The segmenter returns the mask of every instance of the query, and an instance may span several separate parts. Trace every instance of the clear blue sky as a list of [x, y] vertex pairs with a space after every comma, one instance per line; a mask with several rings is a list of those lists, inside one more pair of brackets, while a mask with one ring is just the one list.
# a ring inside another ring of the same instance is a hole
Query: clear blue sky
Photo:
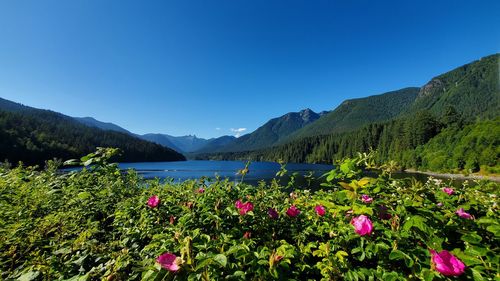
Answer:
[[308, 107], [316, 111], [331, 110], [345, 99], [372, 95], [409, 86], [421, 86], [434, 76], [471, 61], [500, 51], [500, 1], [391, 1], [273, 0], [134, 1], [116, 0], [30, 1], [0, 1], [0, 97], [36, 107], [50, 109], [74, 116], [91, 116], [103, 121], [113, 122], [136, 133], [166, 133], [174, 135], [196, 134], [201, 137], [212, 137], [231, 133], [230, 128], [246, 128], [249, 133], [271, 118]]

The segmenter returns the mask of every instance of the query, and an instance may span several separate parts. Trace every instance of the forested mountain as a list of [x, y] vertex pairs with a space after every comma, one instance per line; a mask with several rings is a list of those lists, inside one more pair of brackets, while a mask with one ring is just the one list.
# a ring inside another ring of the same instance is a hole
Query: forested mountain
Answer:
[[90, 127], [94, 127], [99, 128], [103, 130], [109, 130], [124, 133], [131, 135], [133, 135], [131, 132], [115, 124], [108, 122], [103, 122], [95, 119], [91, 117], [72, 117], [76, 120], [81, 123]]
[[44, 160], [55, 158], [65, 159], [78, 158], [91, 152], [95, 151], [96, 147], [113, 147], [120, 148], [124, 153], [115, 161], [168, 161], [185, 160], [184, 156], [175, 151], [150, 142], [142, 140], [124, 133], [104, 130], [82, 124], [71, 117], [55, 112], [25, 106], [0, 98], [0, 161], [6, 160], [13, 162], [22, 161], [26, 164], [43, 164]]
[[274, 145], [283, 140], [292, 133], [309, 124], [314, 122], [320, 118], [320, 114], [316, 113], [310, 109], [305, 109], [299, 112], [291, 112], [279, 117], [272, 119], [253, 132], [236, 139], [220, 150], [221, 151], [239, 151], [260, 149]]
[[282, 143], [295, 139], [298, 139], [303, 137], [351, 131], [369, 123], [389, 120], [397, 116], [409, 108], [417, 96], [420, 88], [410, 87], [382, 94], [356, 99], [346, 100], [334, 110], [324, 116], [315, 122], [298, 130], [285, 139]]
[[[500, 117], [499, 102], [500, 96], [499, 71], [498, 67], [500, 55], [496, 54], [471, 63], [434, 78], [420, 89], [408, 88], [398, 92], [375, 96], [377, 102], [370, 97], [356, 101], [354, 106], [349, 102], [345, 102], [334, 111], [308, 126], [296, 132], [294, 136], [310, 135], [274, 147], [253, 151], [199, 155], [198, 158], [224, 159], [244, 159], [293, 162], [314, 162], [331, 163], [335, 160], [375, 149], [376, 159], [380, 164], [395, 159], [401, 166], [438, 171], [479, 171], [500, 173]], [[387, 121], [371, 122], [372, 118], [377, 120], [377, 112], [380, 107], [395, 117]], [[397, 99], [404, 109], [398, 108], [393, 111], [383, 103], [394, 105]], [[337, 128], [349, 128], [346, 124], [359, 127], [355, 130], [334, 130]], [[335, 132], [325, 135], [318, 129]], [[330, 123], [326, 120], [337, 120]], [[364, 122], [368, 123], [360, 126]]]
[[449, 106], [453, 106], [461, 115], [466, 120], [475, 120], [478, 118], [489, 118], [498, 116], [500, 111], [499, 74], [499, 54], [495, 54], [462, 66], [444, 74], [437, 76], [421, 88], [417, 97], [409, 112], [412, 113], [422, 110], [428, 110], [435, 114], [440, 113]]

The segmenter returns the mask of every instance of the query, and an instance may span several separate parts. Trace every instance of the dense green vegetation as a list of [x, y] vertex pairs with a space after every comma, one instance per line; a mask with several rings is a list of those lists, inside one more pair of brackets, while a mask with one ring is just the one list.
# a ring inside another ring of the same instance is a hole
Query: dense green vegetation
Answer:
[[[325, 176], [324, 190], [308, 191], [306, 186], [280, 186], [277, 181], [255, 187], [222, 179], [211, 181], [201, 179], [178, 183], [141, 180], [133, 171], [121, 174], [116, 165], [106, 163], [115, 150], [102, 150], [81, 160], [94, 165], [65, 175], [58, 172], [56, 163], [50, 162], [43, 171], [23, 167], [11, 168], [0, 165], [0, 279], [16, 280], [304, 280], [451, 280], [450, 274], [460, 276], [461, 280], [492, 280], [500, 277], [500, 225], [497, 202], [500, 195], [498, 184], [483, 181], [474, 186], [465, 185], [453, 190], [439, 180], [429, 180], [426, 184], [408, 180], [394, 180], [387, 171], [377, 178], [361, 178], [360, 173], [371, 158], [346, 159]], [[432, 254], [434, 250], [456, 263], [453, 267]], [[287, 174], [285, 167], [278, 175]]]
[[64, 159], [75, 158], [93, 151], [98, 147], [117, 147], [124, 151], [122, 155], [116, 157], [116, 161], [166, 161], [185, 160], [184, 156], [168, 148], [130, 136], [124, 133], [103, 130], [86, 126], [75, 121], [70, 117], [50, 111], [42, 110], [30, 110], [10, 112], [0, 110], [0, 161], [6, 160], [13, 162], [21, 161], [27, 164], [43, 164], [45, 160], [55, 158]]
[[453, 106], [462, 116], [466, 121], [474, 121], [478, 118], [494, 118], [498, 116], [500, 111], [499, 65], [500, 55], [495, 54], [470, 63], [434, 78], [422, 88], [417, 98], [409, 111], [410, 113], [422, 110], [429, 110], [436, 115], [441, 114], [449, 106]]
[[500, 155], [500, 118], [493, 120], [480, 122], [465, 126], [462, 130], [455, 126], [450, 127], [444, 130], [434, 138], [424, 145], [415, 150], [415, 155], [420, 162], [419, 166], [425, 169], [438, 171], [443, 170], [463, 169], [475, 172], [480, 169], [488, 173], [500, 173], [500, 167], [499, 163]]

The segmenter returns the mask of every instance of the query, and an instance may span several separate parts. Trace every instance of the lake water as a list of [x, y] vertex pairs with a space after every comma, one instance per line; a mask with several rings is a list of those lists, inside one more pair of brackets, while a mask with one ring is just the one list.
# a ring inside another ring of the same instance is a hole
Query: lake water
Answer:
[[[204, 176], [211, 178], [218, 176], [222, 178], [227, 178], [232, 181], [241, 179], [241, 175], [237, 174], [238, 170], [243, 169], [246, 163], [245, 161], [214, 161], [192, 160], [186, 161], [162, 162], [119, 163], [119, 169], [134, 169], [145, 178], [161, 178], [159, 179], [171, 178], [177, 181], [181, 181], [189, 179], [196, 179]], [[262, 180], [269, 180], [275, 177], [280, 168], [280, 164], [273, 162], [252, 162], [249, 167], [249, 172], [245, 177], [245, 182], [253, 183]], [[312, 171], [317, 178], [334, 167], [332, 165], [312, 164], [287, 164], [286, 168], [290, 173], [297, 172], [304, 175]]]
[[[214, 178], [219, 175], [222, 178], [227, 178], [232, 181], [239, 181], [242, 177], [236, 173], [245, 167], [246, 161], [216, 161], [191, 160], [187, 161], [159, 162], [119, 163], [120, 170], [134, 169], [146, 179], [157, 178], [163, 179], [170, 178], [176, 181], [182, 181], [190, 179], [197, 179], [203, 177]], [[273, 162], [251, 162], [249, 169], [249, 173], [245, 176], [244, 181], [253, 185], [261, 180], [268, 181], [276, 177], [276, 173], [280, 170], [280, 164]], [[305, 175], [312, 172], [316, 179], [333, 168], [333, 165], [315, 164], [295, 164], [291, 163], [286, 165], [289, 174], [296, 172], [301, 175]], [[422, 182], [426, 182], [429, 176], [416, 173], [394, 173], [393, 178], [407, 178], [412, 177]], [[443, 181], [455, 186], [459, 186], [464, 182], [461, 180], [455, 180], [443, 179]], [[319, 187], [320, 180], [313, 183], [309, 182], [310, 187]], [[304, 178], [298, 177], [297, 182], [300, 186], [305, 182]], [[369, 171], [368, 176], [377, 177], [376, 173]], [[286, 184], [287, 178], [285, 177], [281, 183]]]

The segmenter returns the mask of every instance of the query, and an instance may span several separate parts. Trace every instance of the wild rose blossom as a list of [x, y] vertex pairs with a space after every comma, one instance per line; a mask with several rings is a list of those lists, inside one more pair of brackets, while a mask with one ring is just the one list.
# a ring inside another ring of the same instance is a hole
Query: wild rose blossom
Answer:
[[447, 187], [446, 187], [441, 190], [449, 195], [452, 195], [454, 193], [454, 189]]
[[277, 211], [273, 208], [269, 208], [268, 211], [268, 216], [273, 219], [278, 219], [279, 217], [279, 215]]
[[369, 218], [368, 217], [364, 215], [359, 215], [361, 216], [355, 217], [351, 220], [351, 224], [354, 226], [355, 230], [356, 233], [362, 236], [371, 234], [371, 233], [373, 229], [373, 225]]
[[369, 203], [373, 202], [373, 198], [372, 198], [365, 194], [364, 193], [361, 197], [361, 201], [365, 203]]
[[456, 214], [462, 218], [467, 219], [473, 219], [473, 216], [470, 214], [466, 212], [465, 212], [463, 208], [461, 208], [456, 211]]
[[444, 250], [438, 253], [434, 250], [430, 249], [431, 257], [431, 262], [433, 267], [440, 273], [445, 276], [458, 276], [464, 273], [466, 267], [463, 262], [462, 262], [448, 251]]
[[325, 207], [321, 205], [316, 205], [314, 209], [317, 215], [322, 216], [324, 216], [326, 212], [326, 211]]
[[235, 207], [238, 209], [242, 208], [243, 204], [239, 199], [235, 202]]
[[236, 208], [240, 209], [239, 210], [240, 215], [244, 215], [253, 210], [254, 207], [252, 203], [250, 202], [243, 203], [239, 200], [238, 199], [235, 203]]
[[168, 253], [164, 253], [157, 258], [156, 261], [160, 264], [162, 268], [169, 270], [167, 271], [175, 272], [179, 270], [180, 269], [179, 264], [181, 263], [180, 258], [179, 259], [176, 255], [166, 252]]
[[302, 212], [294, 205], [290, 206], [286, 212], [287, 215], [291, 217], [295, 217], [299, 215]]
[[148, 199], [147, 204], [150, 208], [155, 208], [159, 205], [160, 201], [159, 197], [157, 195], [153, 195], [155, 196], [152, 196]]

